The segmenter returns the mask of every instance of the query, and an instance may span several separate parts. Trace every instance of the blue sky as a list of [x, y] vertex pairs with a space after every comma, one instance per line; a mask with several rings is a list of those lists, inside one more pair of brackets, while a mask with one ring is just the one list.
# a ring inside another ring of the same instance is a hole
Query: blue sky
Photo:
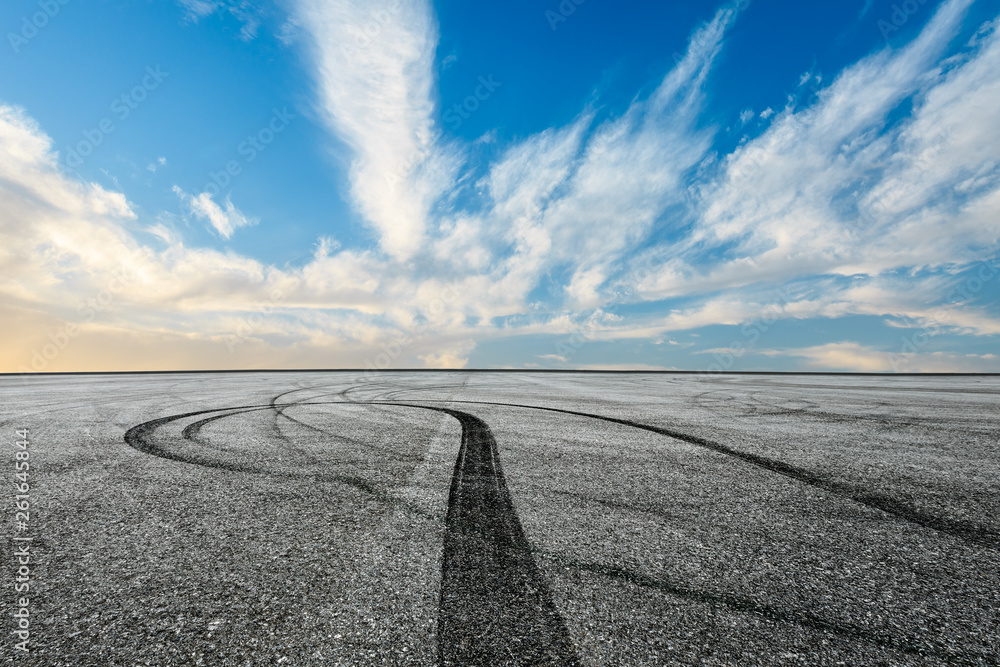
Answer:
[[0, 351], [1, 371], [320, 367], [635, 368], [722, 370], [1000, 371], [1000, 122], [1000, 41], [996, 4], [979, 0], [807, 3], [780, 0], [725, 3], [518, 1], [508, 3], [207, 0], [17, 0], [0, 8], [0, 158], [0, 306], [8, 326]]

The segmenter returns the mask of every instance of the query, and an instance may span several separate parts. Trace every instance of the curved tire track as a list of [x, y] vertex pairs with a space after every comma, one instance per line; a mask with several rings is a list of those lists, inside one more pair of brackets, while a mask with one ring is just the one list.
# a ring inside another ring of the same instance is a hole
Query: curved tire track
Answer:
[[[520, 533], [489, 532], [488, 524], [497, 520], [495, 516], [484, 523], [473, 515], [468, 524], [458, 509], [453, 516], [450, 496], [446, 533], [459, 547], [479, 537], [478, 549], [490, 549], [508, 559], [504, 563], [531, 563], [527, 567], [515, 568], [520, 574], [523, 586], [531, 587], [537, 568], [531, 560], [531, 553], [562, 566], [596, 574], [625, 583], [655, 590], [687, 601], [715, 606], [816, 630], [917, 656], [934, 657], [960, 664], [976, 664], [985, 656], [947, 647], [931, 647], [914, 636], [896, 636], [874, 628], [858, 627], [826, 619], [804, 610], [779, 608], [754, 600], [691, 588], [681, 583], [653, 577], [618, 566], [582, 561], [531, 546]], [[170, 460], [240, 473], [289, 475], [284, 473], [173, 452], [156, 443], [152, 437], [154, 431], [165, 424], [185, 418], [217, 412], [229, 412], [228, 417], [248, 411], [274, 409], [271, 405], [231, 407], [197, 411], [155, 419], [130, 428], [125, 435], [125, 442], [138, 451]], [[442, 637], [481, 625], [482, 619], [455, 617], [449, 627], [448, 615], [461, 613], [469, 598], [478, 599], [475, 568], [456, 560], [448, 569], [449, 595], [446, 601], [444, 564], [442, 575]], [[442, 518], [386, 493], [367, 480], [348, 476], [303, 474], [306, 478], [345, 484], [410, 513], [435, 522]], [[546, 612], [544, 601], [531, 625], [544, 627], [549, 637], [534, 649], [544, 655], [548, 648], [563, 643], [562, 621]], [[537, 406], [469, 401], [460, 402], [537, 409], [590, 417], [659, 432], [659, 428], [598, 415]], [[468, 438], [478, 440], [471, 449], [477, 454], [467, 459], [460, 457], [456, 462], [456, 472], [474, 464], [488, 451], [491, 461], [495, 445], [470, 429]], [[477, 643], [483, 638], [473, 637], [461, 647], [471, 664], [497, 664], [475, 659], [498, 648]], [[382, 403], [388, 405], [434, 410], [454, 415], [459, 412], [443, 408], [410, 404]], [[543, 656], [538, 663], [576, 665], [573, 652], [562, 655], [562, 662], [548, 662]], [[443, 664], [457, 664], [452, 652], [446, 653], [439, 643], [439, 658]], [[525, 588], [537, 600], [551, 599], [544, 589]], [[513, 654], [503, 653], [499, 662], [522, 662]], [[472, 589], [456, 591], [453, 586], [471, 582]], [[465, 507], [461, 491], [455, 498], [455, 507]], [[502, 478], [502, 468], [492, 482], [497, 489]], [[343, 401], [303, 403], [308, 405], [339, 404]], [[463, 450], [466, 443], [467, 425], [459, 419], [463, 427]], [[1000, 659], [989, 653], [989, 660]]]
[[782, 461], [735, 449], [712, 440], [666, 428], [623, 419], [558, 408], [519, 404], [476, 401], [452, 401], [461, 404], [477, 404], [524, 408], [580, 416], [631, 427], [667, 436], [728, 456], [844, 498], [866, 507], [884, 512], [904, 521], [925, 527], [982, 547], [997, 549], [1000, 544], [1000, 535], [986, 527], [973, 522], [933, 515], [871, 489], [861, 488], [822, 477], [808, 470]]
[[[571, 638], [534, 559], [507, 488], [495, 440], [487, 424], [469, 413], [444, 408], [398, 403], [372, 403], [436, 411], [452, 416], [462, 425], [462, 441], [450, 488], [442, 567], [438, 630], [439, 661], [441, 665], [497, 665], [510, 663], [578, 666]], [[155, 419], [133, 427], [125, 433], [125, 442], [139, 451], [162, 458], [242, 473], [265, 473], [260, 469], [190, 453], [180, 454], [158, 445], [151, 436], [162, 425], [185, 418], [217, 413], [186, 426], [182, 433], [183, 438], [195, 441], [202, 426], [227, 417], [259, 410], [276, 409], [274, 405], [246, 406], [197, 411]]]

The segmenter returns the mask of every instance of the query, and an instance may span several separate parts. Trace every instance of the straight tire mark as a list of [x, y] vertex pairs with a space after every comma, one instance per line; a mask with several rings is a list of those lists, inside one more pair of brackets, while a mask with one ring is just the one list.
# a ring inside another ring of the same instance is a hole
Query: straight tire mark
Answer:
[[535, 562], [507, 488], [494, 436], [486, 423], [467, 413], [442, 408], [462, 424], [462, 442], [452, 478], [446, 523], [438, 629], [439, 661], [441, 665], [496, 665], [507, 664], [575, 666], [579, 664], [567, 629], [552, 600], [550, 592]]

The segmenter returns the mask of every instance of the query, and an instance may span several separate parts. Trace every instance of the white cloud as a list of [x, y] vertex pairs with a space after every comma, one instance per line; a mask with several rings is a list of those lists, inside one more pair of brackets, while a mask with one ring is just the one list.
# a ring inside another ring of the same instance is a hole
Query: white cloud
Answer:
[[323, 235], [316, 242], [313, 255], [316, 260], [321, 260], [329, 257], [331, 253], [339, 249], [341, 244], [332, 237], [331, 236]]
[[179, 4], [186, 9], [190, 18], [196, 21], [212, 14], [216, 12], [221, 3], [211, 0], [179, 0]]
[[476, 139], [474, 143], [479, 144], [495, 144], [497, 141], [497, 133], [496, 129], [491, 129]]
[[[233, 253], [187, 247], [168, 219], [134, 226], [137, 216], [123, 194], [72, 179], [61, 173], [51, 140], [22, 110], [0, 106], [0, 175], [0, 310], [15, 333], [0, 340], [0, 366], [7, 369], [61, 370], [149, 368], [251, 368], [265, 358], [277, 366], [314, 367], [319, 363], [356, 367], [359, 359], [372, 359], [402, 338], [409, 341], [394, 365], [461, 366], [473, 346], [461, 312], [475, 295], [438, 280], [414, 282], [410, 272], [375, 253], [343, 250], [330, 237], [321, 237], [310, 261], [302, 268], [279, 269]], [[245, 217], [234, 208], [178, 192], [187, 203], [222, 231], [241, 225]], [[51, 359], [37, 356], [51, 342], [48, 336], [65, 337], [72, 330], [72, 343]], [[149, 235], [157, 249], [138, 243], [132, 230]]]
[[592, 128], [593, 116], [585, 113], [569, 125], [530, 136], [506, 150], [476, 186], [486, 197], [481, 209], [441, 215], [433, 207], [444, 193], [469, 185], [467, 174], [460, 177], [461, 150], [442, 141], [434, 123], [432, 55], [438, 37], [427, 3], [409, 4], [396, 13], [377, 13], [368, 6], [343, 1], [324, 4], [303, 0], [297, 12], [303, 25], [309, 25], [321, 90], [322, 110], [332, 130], [352, 149], [351, 190], [358, 207], [379, 234], [380, 245], [396, 263], [434, 257], [433, 272], [458, 272], [465, 307], [486, 322], [495, 317], [523, 312], [527, 295], [550, 269], [567, 263], [579, 266], [565, 294], [576, 308], [602, 301], [602, 288], [624, 254], [647, 234], [666, 208], [684, 199], [682, 174], [707, 153], [711, 135], [694, 129], [702, 95], [701, 87], [735, 13], [727, 8], [693, 36], [688, 54], [665, 78], [650, 98], [636, 102], [625, 115]]
[[472, 341], [461, 341], [451, 345], [451, 349], [440, 350], [432, 353], [420, 354], [417, 356], [424, 364], [425, 368], [455, 369], [464, 368], [468, 363], [468, 355], [475, 345]]
[[726, 347], [720, 347], [718, 348], [713, 348], [702, 350], [694, 351], [693, 354], [718, 354], [723, 355], [730, 354], [738, 356], [743, 354], [745, 350], [736, 348]]
[[451, 187], [461, 159], [457, 151], [443, 143], [435, 119], [435, 105], [432, 98], [435, 82], [433, 66], [438, 30], [428, 1], [391, 3], [384, 8], [359, 0], [300, 0], [295, 16], [308, 35], [317, 71], [321, 113], [332, 130], [352, 151], [350, 177], [352, 195], [360, 211], [376, 230], [382, 249], [401, 261], [414, 257], [423, 246], [433, 205]]
[[753, 343], [778, 320], [832, 319], [858, 315], [882, 318], [888, 325], [923, 330], [935, 335], [945, 333], [984, 336], [1000, 334], [1000, 316], [984, 308], [956, 302], [961, 296], [1000, 280], [1000, 265], [983, 263], [981, 272], [957, 282], [945, 276], [889, 278], [856, 278], [849, 284], [839, 286], [830, 279], [809, 278], [792, 283], [775, 290], [753, 289], [734, 290], [701, 300], [685, 308], [671, 311], [669, 315], [652, 318], [635, 318], [623, 323], [611, 323], [591, 332], [591, 336], [599, 340], [644, 339], [676, 331], [689, 331], [715, 324], [740, 326], [739, 342], [744, 345]]
[[[621, 259], [643, 241], [666, 210], [681, 203], [686, 197], [684, 175], [709, 151], [711, 135], [695, 126], [703, 95], [702, 87], [721, 48], [724, 34], [735, 18], [735, 11], [726, 8], [693, 35], [687, 53], [667, 75], [648, 99], [638, 100], [620, 117], [606, 121], [592, 130], [592, 117], [586, 114], [564, 128], [542, 132], [510, 148], [491, 169], [488, 184], [493, 203], [491, 224], [510, 227], [513, 251], [504, 261], [506, 273], [499, 282], [505, 295], [526, 295], [545, 271], [564, 265], [574, 268], [565, 293], [572, 307], [590, 307], [606, 299], [601, 290]], [[521, 301], [507, 300], [511, 308], [523, 308]]]
[[[1000, 182], [1000, 166], [994, 156], [1000, 154], [1000, 132], [988, 113], [1000, 84], [1000, 39], [993, 33], [948, 70], [937, 67], [938, 58], [953, 37], [969, 3], [965, 0], [945, 3], [918, 38], [901, 50], [885, 50], [848, 67], [820, 94], [814, 105], [800, 110], [789, 108], [778, 114], [766, 132], [737, 149], [720, 163], [720, 172], [705, 179], [698, 190], [693, 234], [672, 246], [670, 259], [652, 276], [634, 287], [648, 300], [767, 282], [774, 284], [808, 275], [873, 275], [904, 267], [942, 267], [974, 261], [1000, 238], [1000, 221], [983, 214], [994, 207]], [[908, 96], [915, 96], [912, 117], [885, 128], [888, 113]], [[963, 183], [972, 183], [963, 198], [949, 196]]]
[[861, 372], [893, 372], [916, 373], [954, 372], [971, 372], [975, 373], [1000, 371], [1000, 354], [959, 354], [948, 352], [938, 352], [895, 354], [854, 342], [839, 342], [812, 347], [762, 351], [764, 355], [803, 358], [810, 370], [819, 370]]
[[225, 239], [229, 239], [237, 229], [257, 224], [258, 218], [249, 218], [236, 208], [227, 195], [223, 208], [213, 201], [211, 193], [205, 192], [195, 196], [189, 195], [177, 186], [173, 186], [173, 191], [189, 208], [194, 215], [209, 222], [219, 235]]
[[547, 354], [545, 355], [536, 355], [537, 358], [543, 359], [549, 361], [553, 361], [561, 363], [567, 363], [568, 359], [564, 356], [553, 354]]
[[861, 372], [890, 372], [892, 368], [887, 354], [854, 342], [840, 342], [804, 348], [780, 350], [763, 350], [762, 354], [772, 356], [795, 357], [805, 358], [812, 369], [819, 370], [839, 370]]
[[195, 23], [206, 17], [222, 11], [226, 11], [241, 23], [241, 29], [240, 38], [245, 41], [249, 41], [255, 38], [262, 21], [262, 9], [254, 2], [250, 0], [177, 0], [186, 11], [188, 21]]

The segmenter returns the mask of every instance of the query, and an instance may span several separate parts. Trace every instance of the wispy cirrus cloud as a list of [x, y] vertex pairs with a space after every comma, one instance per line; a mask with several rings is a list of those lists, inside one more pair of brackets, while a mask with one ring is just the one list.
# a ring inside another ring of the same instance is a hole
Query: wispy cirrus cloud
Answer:
[[450, 189], [462, 158], [457, 150], [443, 142], [436, 120], [434, 56], [437, 43], [437, 26], [430, 3], [424, 1], [377, 4], [352, 0], [299, 0], [294, 15], [307, 35], [315, 66], [320, 113], [337, 138], [349, 147], [351, 194], [360, 212], [376, 231], [382, 250], [401, 261], [411, 258], [421, 250], [432, 222], [430, 216], [435, 203]]
[[205, 192], [195, 196], [186, 193], [179, 186], [174, 186], [173, 191], [186, 205], [195, 216], [208, 222], [222, 238], [229, 239], [237, 229], [257, 224], [259, 220], [255, 218], [249, 218], [243, 213], [237, 209], [228, 196], [221, 206], [214, 201], [211, 193]]
[[[586, 111], [564, 127], [550, 129], [528, 137], [504, 150], [479, 183], [485, 195], [463, 216], [469, 235], [481, 241], [467, 246], [494, 267], [489, 276], [472, 275], [464, 279], [476, 315], [485, 321], [526, 311], [528, 297], [551, 272], [568, 271], [571, 278], [551, 296], [571, 309], [592, 308], [609, 300], [600, 290], [637, 248], [642, 246], [666, 210], [686, 200], [684, 174], [710, 150], [711, 132], [695, 128], [704, 92], [702, 87], [721, 48], [725, 33], [736, 17], [736, 11], [728, 6], [693, 34], [687, 52], [648, 97], [636, 100], [622, 116], [595, 124], [595, 114]], [[451, 229], [452, 219], [446, 218], [442, 230]], [[450, 243], [447, 235], [436, 240], [438, 244]]]
[[220, 12], [227, 12], [241, 24], [240, 38], [245, 41], [253, 40], [257, 35], [261, 25], [263, 16], [263, 9], [258, 3], [252, 0], [178, 0], [179, 5], [186, 10], [188, 20], [195, 23], [204, 18]]
[[[699, 185], [697, 218], [686, 250], [638, 288], [648, 300], [768, 281], [777, 282], [809, 274], [874, 275], [898, 267], [938, 266], [975, 260], [983, 248], [996, 244], [999, 229], [978, 212], [995, 194], [996, 181], [984, 180], [975, 191], [962, 192], [962, 185], [975, 173], [998, 175], [995, 156], [1000, 150], [999, 130], [983, 113], [997, 97], [1000, 74], [1000, 41], [995, 33], [942, 67], [938, 59], [955, 35], [970, 1], [956, 0], [944, 4], [927, 27], [907, 48], [882, 51], [847, 68], [806, 108], [789, 107], [778, 114], [768, 130], [721, 160], [719, 173]], [[909, 99], [914, 104], [913, 115], [891, 126], [886, 123], [891, 111]]]

